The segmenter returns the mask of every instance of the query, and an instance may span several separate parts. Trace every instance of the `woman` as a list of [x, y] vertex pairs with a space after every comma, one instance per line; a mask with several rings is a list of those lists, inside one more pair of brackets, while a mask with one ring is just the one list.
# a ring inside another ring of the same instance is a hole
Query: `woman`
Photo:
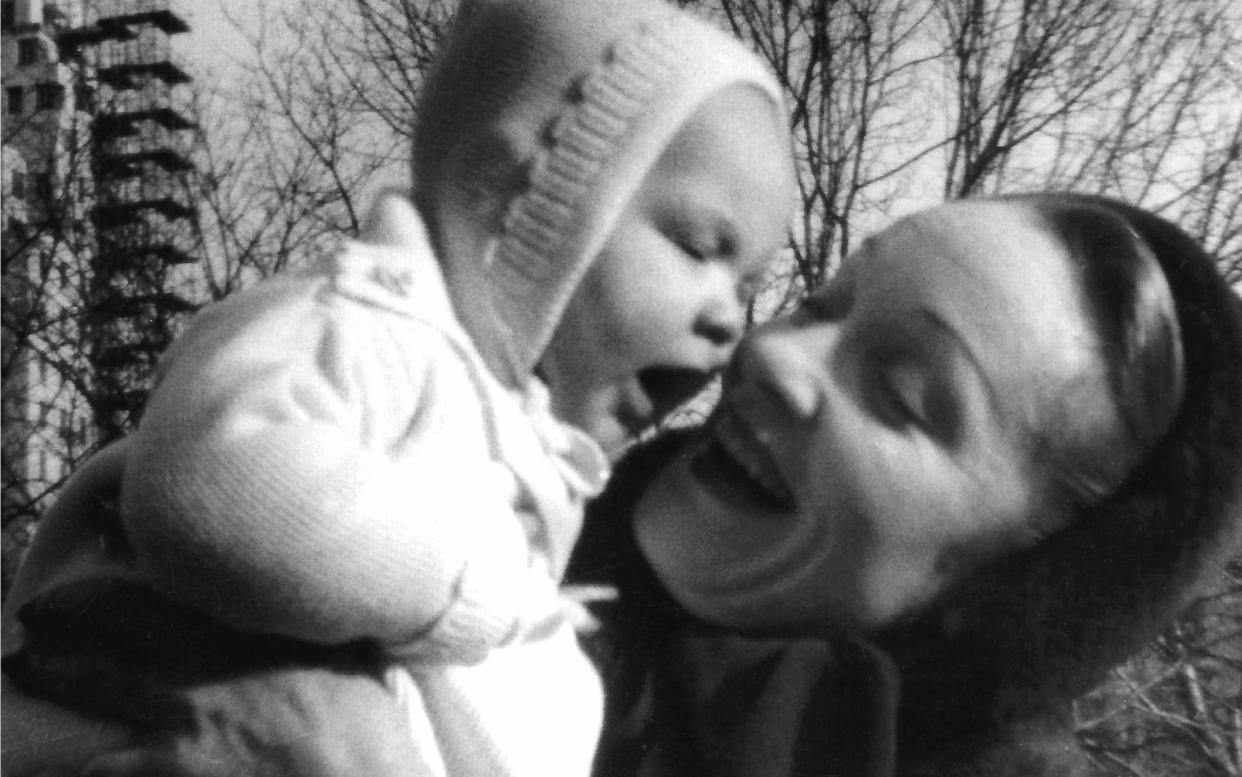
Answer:
[[[1204, 575], [1216, 570], [1236, 534], [1242, 416], [1242, 345], [1236, 301], [1200, 250], [1172, 226], [1139, 211], [1097, 199], [1037, 196], [951, 205], [904, 220], [867, 243], [833, 283], [792, 316], [760, 329], [747, 340], [726, 380], [721, 408], [703, 432], [670, 436], [631, 457], [599, 503], [574, 560], [573, 581], [615, 585], [620, 599], [605, 612], [597, 646], [609, 695], [608, 721], [596, 771], [608, 775], [727, 774], [1035, 774], [1076, 763], [1067, 721], [1069, 701], [1166, 623]], [[261, 676], [294, 650], [267, 651], [173, 612], [161, 633], [220, 647]], [[166, 678], [145, 684], [149, 654], [133, 660], [120, 627], [124, 678], [139, 676], [142, 706], [94, 694], [95, 710], [149, 726]], [[84, 609], [35, 609], [37, 634], [56, 643], [41, 658], [73, 661]], [[99, 630], [115, 626], [93, 591], [90, 602]], [[202, 681], [203, 669], [177, 665], [181, 682]], [[353, 656], [340, 671], [365, 671], [365, 656]], [[77, 689], [61, 682], [59, 697], [72, 703]], [[296, 660], [322, 666], [326, 657], [302, 654]], [[322, 677], [303, 690], [320, 693]]]
[[1092, 197], [1037, 195], [953, 204], [906, 219], [864, 244], [833, 280], [792, 315], [748, 335], [726, 377], [721, 405], [704, 429], [635, 453], [593, 511], [569, 574], [573, 582], [614, 584], [620, 591], [600, 641], [609, 711], [596, 768], [599, 775], [1078, 774], [1086, 767], [1072, 735], [1071, 702], [1158, 632], [1238, 547], [1242, 443], [1242, 338], [1237, 301], [1195, 243], [1167, 222], [1137, 209]]

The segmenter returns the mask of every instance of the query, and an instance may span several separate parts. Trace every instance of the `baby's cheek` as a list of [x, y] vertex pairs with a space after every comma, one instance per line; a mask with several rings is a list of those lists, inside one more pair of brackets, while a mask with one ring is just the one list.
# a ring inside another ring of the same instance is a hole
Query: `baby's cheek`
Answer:
[[662, 323], [662, 313], [658, 305], [653, 305], [651, 294], [620, 295], [609, 302], [607, 313], [608, 340], [606, 347], [612, 356], [641, 354], [656, 348], [663, 337], [667, 336]]

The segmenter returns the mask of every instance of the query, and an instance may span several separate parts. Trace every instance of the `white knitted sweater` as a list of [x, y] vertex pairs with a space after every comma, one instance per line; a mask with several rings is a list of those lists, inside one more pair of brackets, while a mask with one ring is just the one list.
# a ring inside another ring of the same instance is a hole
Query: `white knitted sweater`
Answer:
[[577, 646], [557, 585], [580, 525], [582, 503], [601, 486], [607, 465], [593, 441], [549, 416], [546, 392], [535, 380], [523, 392], [504, 388], [489, 373], [458, 323], [420, 220], [406, 201], [381, 202], [389, 245], [349, 242], [335, 257], [310, 271], [278, 276], [200, 313], [167, 354], [125, 467], [120, 513], [140, 571], [161, 591], [239, 628], [332, 643], [368, 637], [380, 641], [409, 673], [391, 679], [409, 704], [417, 736], [436, 738], [429, 768], [454, 774], [586, 774], [603, 706], [597, 679]]

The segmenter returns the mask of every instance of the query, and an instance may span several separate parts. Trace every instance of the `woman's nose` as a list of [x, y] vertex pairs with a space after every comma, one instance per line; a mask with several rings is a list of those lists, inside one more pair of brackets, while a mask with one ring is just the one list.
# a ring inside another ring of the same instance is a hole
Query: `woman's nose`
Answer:
[[818, 416], [824, 405], [825, 377], [819, 360], [806, 350], [805, 343], [782, 328], [757, 329], [742, 342], [735, 356], [735, 365], [739, 384], [749, 386], [777, 405], [781, 411], [798, 420], [811, 420]]

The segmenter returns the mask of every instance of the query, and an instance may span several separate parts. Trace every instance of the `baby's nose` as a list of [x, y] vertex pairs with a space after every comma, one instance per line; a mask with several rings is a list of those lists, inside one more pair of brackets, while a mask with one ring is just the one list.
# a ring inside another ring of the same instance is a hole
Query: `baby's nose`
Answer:
[[727, 293], [713, 294], [707, 299], [699, 313], [695, 324], [696, 334], [708, 339], [714, 346], [731, 346], [739, 340], [745, 328], [745, 305], [738, 298], [731, 285]]

